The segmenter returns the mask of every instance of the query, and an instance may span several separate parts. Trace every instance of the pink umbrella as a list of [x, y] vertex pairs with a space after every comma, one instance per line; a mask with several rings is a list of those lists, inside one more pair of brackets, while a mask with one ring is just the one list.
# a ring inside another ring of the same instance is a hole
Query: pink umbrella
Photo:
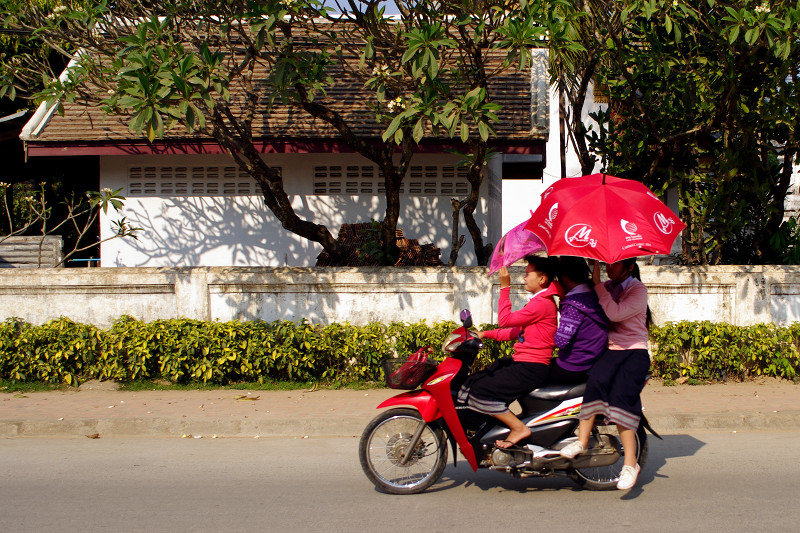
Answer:
[[499, 270], [500, 268], [509, 266], [525, 256], [544, 250], [544, 245], [540, 239], [525, 227], [528, 222], [526, 221], [513, 228], [502, 237], [495, 248], [490, 263], [489, 275]]

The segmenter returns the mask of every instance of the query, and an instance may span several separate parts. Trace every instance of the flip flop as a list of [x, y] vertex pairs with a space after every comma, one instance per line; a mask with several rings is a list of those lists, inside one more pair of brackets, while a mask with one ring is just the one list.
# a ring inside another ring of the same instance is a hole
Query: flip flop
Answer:
[[[516, 447], [517, 444], [507, 440], [498, 440], [495, 442], [495, 446], [499, 449], [507, 450]], [[508, 446], [502, 447], [504, 446], [498, 446], [498, 443], [508, 443]]]

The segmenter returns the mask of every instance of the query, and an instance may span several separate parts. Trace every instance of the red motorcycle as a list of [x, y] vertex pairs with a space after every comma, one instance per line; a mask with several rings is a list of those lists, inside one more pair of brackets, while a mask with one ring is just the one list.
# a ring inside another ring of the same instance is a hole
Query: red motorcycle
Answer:
[[[615, 490], [623, 462], [623, 450], [616, 427], [598, 417], [586, 453], [569, 460], [560, 456], [559, 450], [577, 438], [578, 417], [586, 384], [543, 386], [518, 399], [522, 411], [518, 416], [531, 430], [531, 435], [511, 448], [501, 449], [494, 445], [495, 441], [504, 440], [510, 429], [491, 416], [476, 412], [456, 400], [456, 395], [483, 344], [471, 329], [473, 320], [469, 310], [463, 310], [460, 316], [463, 326], [453, 331], [441, 347], [447, 356], [440, 364], [428, 359], [430, 350], [422, 349], [407, 360], [389, 359], [382, 363], [388, 387], [412, 390], [387, 399], [378, 408], [393, 407], [376, 416], [365, 428], [359, 443], [360, 462], [366, 475], [380, 491], [392, 494], [413, 494], [425, 491], [439, 479], [446, 467], [449, 441], [453, 450], [455, 464], [458, 449], [474, 471], [482, 467], [505, 472], [520, 478], [566, 475], [580, 486], [594, 490]], [[638, 463], [644, 467], [648, 451], [646, 429], [658, 438], [644, 416], [636, 433]]]

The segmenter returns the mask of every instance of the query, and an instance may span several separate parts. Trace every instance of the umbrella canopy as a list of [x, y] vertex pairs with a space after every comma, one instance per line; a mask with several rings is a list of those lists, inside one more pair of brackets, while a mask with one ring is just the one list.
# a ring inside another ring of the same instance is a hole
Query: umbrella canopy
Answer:
[[548, 255], [569, 255], [596, 259], [608, 263], [613, 263], [627, 258], [646, 255], [669, 254], [673, 243], [685, 226], [673, 212], [642, 183], [603, 174], [594, 174], [589, 176], [561, 179], [542, 193], [542, 202], [524, 227], [536, 234], [546, 247]]
[[533, 233], [525, 228], [526, 221], [507, 232], [500, 240], [494, 250], [490, 263], [489, 275], [503, 267], [509, 266], [520, 259], [528, 255], [544, 250], [545, 247], [541, 240]]

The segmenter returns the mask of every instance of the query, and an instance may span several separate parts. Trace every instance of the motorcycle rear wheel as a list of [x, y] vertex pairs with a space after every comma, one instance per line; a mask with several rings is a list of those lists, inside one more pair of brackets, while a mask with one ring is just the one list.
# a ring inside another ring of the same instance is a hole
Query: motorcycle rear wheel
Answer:
[[[615, 490], [624, 462], [620, 442], [620, 459], [612, 465], [600, 467], [594, 467], [572, 470], [569, 475], [574, 482], [583, 488], [600, 491], [607, 490]], [[636, 432], [637, 463], [643, 468], [647, 458], [649, 447], [644, 427], [640, 425]], [[619, 439], [619, 434], [616, 425], [604, 425], [596, 424], [595, 427], [600, 434], [609, 434]]]
[[442, 429], [434, 425], [426, 424], [419, 441], [405, 465], [400, 463], [412, 438], [423, 419], [415, 409], [397, 408], [382, 413], [370, 422], [362, 434], [359, 445], [360, 463], [366, 475], [380, 491], [391, 494], [414, 494], [422, 492], [434, 484], [441, 476], [446, 466], [447, 460], [446, 438]]

